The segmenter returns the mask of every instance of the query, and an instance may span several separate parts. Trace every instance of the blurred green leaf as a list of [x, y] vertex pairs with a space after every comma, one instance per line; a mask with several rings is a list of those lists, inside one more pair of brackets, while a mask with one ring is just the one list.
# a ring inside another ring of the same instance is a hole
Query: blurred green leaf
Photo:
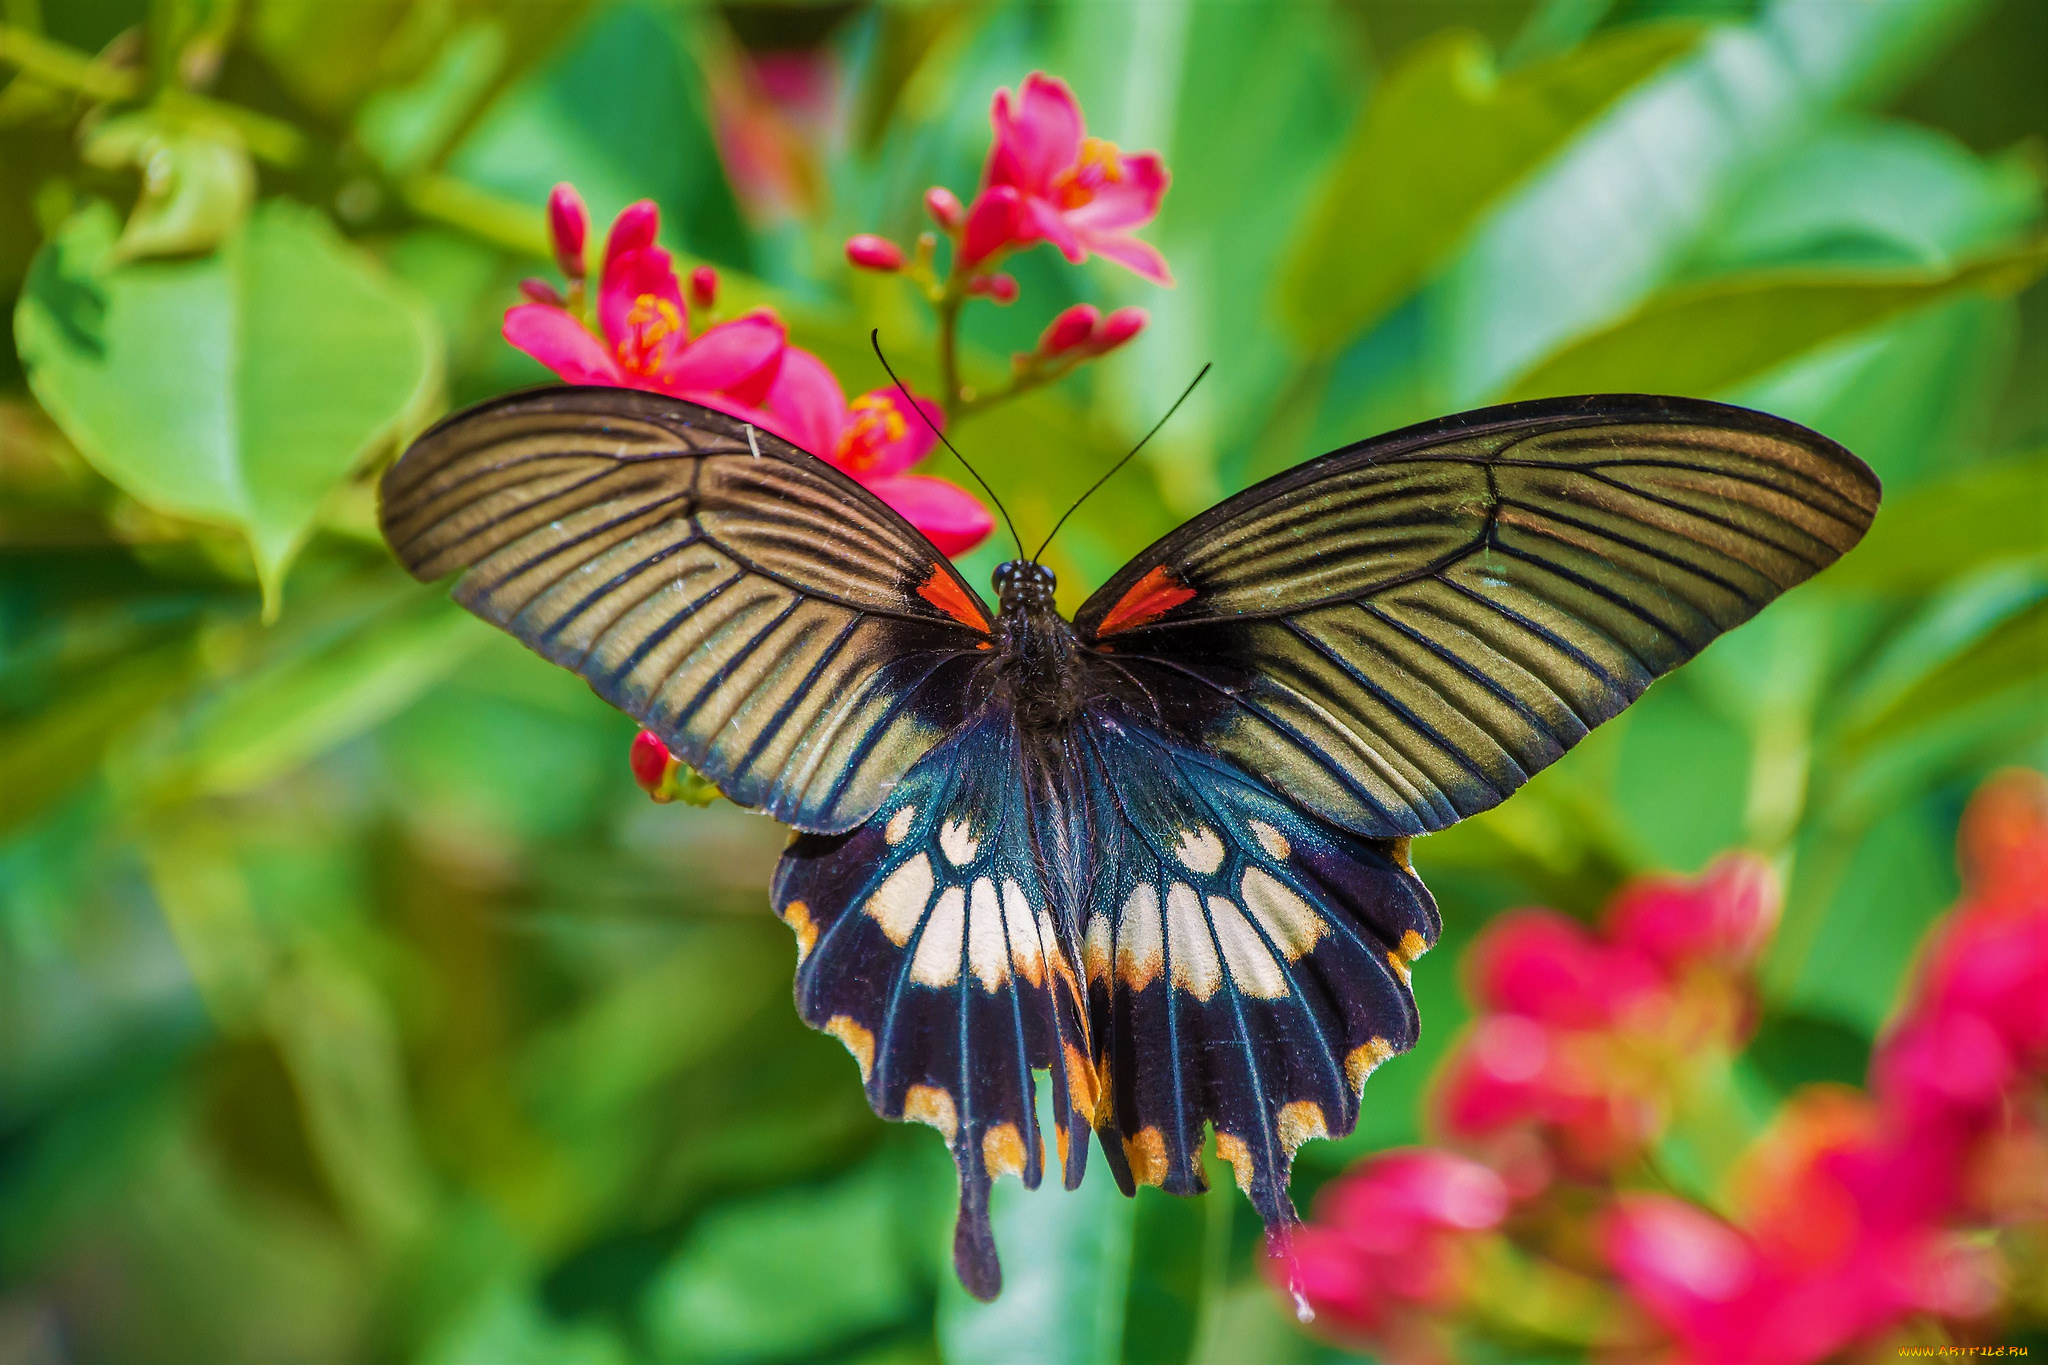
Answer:
[[2040, 642], [2027, 634], [2048, 598], [2048, 576], [2025, 564], [1986, 569], [1954, 583], [1905, 623], [1844, 691], [1838, 718], [1851, 744], [1865, 744], [2001, 688], [2041, 676]]
[[1335, 166], [1281, 274], [1280, 310], [1302, 343], [1312, 349], [1332, 349], [1354, 336], [1424, 277], [1467, 234], [1486, 208], [1514, 188], [1618, 97], [1697, 44], [1698, 29], [1678, 26], [1639, 26], [1615, 30], [1572, 52], [1501, 74], [1483, 40], [1470, 33], [1451, 31], [1423, 45], [1387, 76]]
[[184, 683], [193, 665], [193, 650], [185, 642], [132, 655], [67, 688], [61, 700], [0, 732], [0, 834], [31, 818], [96, 774], [107, 751], [150, 708], [174, 694]]
[[248, 153], [230, 126], [213, 126], [160, 109], [116, 116], [93, 129], [82, 147], [82, 157], [90, 164], [109, 168], [134, 167], [141, 175], [142, 191], [118, 241], [107, 254], [108, 265], [158, 256], [174, 256], [211, 251], [246, 218], [254, 199], [255, 175]]
[[2048, 450], [1984, 463], [1889, 499], [1860, 546], [1822, 580], [1829, 588], [1924, 594], [1992, 562], [2007, 559], [2037, 559], [2048, 554]]
[[422, 421], [439, 383], [439, 338], [430, 316], [341, 240], [320, 214], [285, 201], [269, 201], [215, 255], [191, 263], [111, 263], [115, 217], [103, 204], [85, 208], [37, 255], [15, 315], [16, 338], [38, 399], [98, 470], [150, 508], [233, 528], [247, 537], [271, 613], [276, 610], [285, 571], [333, 486], [364, 460]]
[[159, 777], [181, 796], [230, 794], [254, 789], [300, 766], [344, 740], [373, 729], [458, 666], [490, 638], [475, 621], [435, 594], [408, 593], [397, 609], [381, 612], [340, 640], [301, 652], [295, 651], [223, 691], [179, 748], [172, 771]]
[[1134, 1214], [1133, 1202], [1124, 1198], [1098, 1156], [1078, 1191], [1062, 1190], [1054, 1173], [1038, 1191], [1026, 1191], [1016, 1180], [999, 1180], [991, 1191], [991, 1212], [1006, 1279], [1001, 1297], [986, 1305], [972, 1300], [948, 1275], [941, 1285], [937, 1334], [946, 1359], [1004, 1365], [1057, 1361], [1078, 1365], [1115, 1365], [1123, 1350]]
[[2021, 147], [1993, 157], [1979, 157], [1957, 141], [1926, 128], [1895, 121], [1856, 118], [1822, 128], [1782, 158], [1762, 168], [1733, 201], [1724, 220], [1688, 261], [1688, 274], [1702, 276], [1799, 264], [1947, 266], [2006, 244], [2041, 217], [2043, 167], [2033, 150]]
[[1789, 272], [1716, 281], [1674, 290], [1655, 299], [1626, 319], [1565, 346], [1514, 382], [1505, 395], [1512, 399], [1595, 392], [1714, 394], [1836, 338], [1865, 329], [1908, 310], [1969, 291], [2015, 293], [2048, 269], [2048, 241], [2000, 252], [1943, 272]]
[[1753, 178], [1795, 149], [1842, 109], [1878, 100], [1939, 57], [1945, 39], [1985, 7], [1986, 0], [1908, 0], [1876, 5], [1845, 5], [1826, 0], [1776, 0], [1756, 7], [1753, 21], [1714, 27], [1693, 54], [1656, 73], [1493, 211], [1430, 288], [1428, 338], [1441, 408], [1489, 401], [1546, 356], [1626, 313], [1679, 274]]
[[907, 1318], [921, 1296], [914, 1262], [902, 1255], [901, 1240], [907, 1233], [897, 1211], [897, 1191], [890, 1162], [875, 1161], [823, 1189], [791, 1192], [721, 1206], [699, 1221], [683, 1248], [659, 1276], [647, 1299], [646, 1329], [662, 1359], [732, 1361], [818, 1358], [832, 1347]]

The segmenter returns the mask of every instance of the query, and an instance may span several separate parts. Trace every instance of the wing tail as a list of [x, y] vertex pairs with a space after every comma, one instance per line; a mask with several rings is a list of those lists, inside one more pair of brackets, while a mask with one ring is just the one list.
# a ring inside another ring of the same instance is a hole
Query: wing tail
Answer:
[[1061, 1160], [1070, 1184], [1079, 1181], [1076, 1135], [1086, 1135], [1095, 1100], [1085, 1006], [1031, 860], [1009, 727], [992, 718], [970, 727], [914, 766], [867, 824], [846, 834], [795, 838], [777, 870], [772, 902], [798, 938], [797, 1005], [807, 1023], [840, 1039], [859, 1062], [870, 1105], [885, 1119], [922, 1121], [942, 1134], [959, 1170], [960, 1206], [955, 1238], [956, 1270], [969, 1291], [986, 1300], [1001, 1290], [1001, 1271], [988, 1218], [992, 1180], [1013, 1174], [1035, 1189], [1046, 1169], [1045, 1143], [1036, 1105], [1036, 1071], [1050, 1071]]

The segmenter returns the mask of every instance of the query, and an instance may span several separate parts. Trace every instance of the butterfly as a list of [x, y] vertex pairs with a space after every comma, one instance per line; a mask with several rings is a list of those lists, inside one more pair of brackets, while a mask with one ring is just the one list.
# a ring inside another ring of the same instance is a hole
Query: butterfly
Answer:
[[763, 431], [706, 407], [638, 390], [560, 386], [485, 401], [424, 434], [381, 479], [381, 525], [400, 561], [423, 581], [456, 574], [455, 600], [589, 683], [737, 801], [793, 827], [770, 900], [796, 938], [798, 1011], [852, 1052], [875, 1112], [935, 1127], [960, 1172], [955, 1267], [970, 1292], [991, 1299], [1002, 1284], [987, 1198], [998, 1175], [1037, 1187], [1049, 1162], [1036, 1100], [1039, 1075], [1050, 1082], [1054, 1156], [1069, 1189], [1081, 1182], [1092, 1135], [1120, 1188], [1201, 1192], [1205, 1134], [1271, 1229], [1290, 1226], [1289, 1169], [1304, 1141], [1353, 1131], [1367, 1075], [1418, 1039], [1409, 965], [1438, 938], [1438, 908], [1409, 860], [1410, 841], [1494, 806], [1668, 671], [1854, 546], [1876, 514], [1879, 480], [1843, 447], [1790, 421], [1708, 401], [1620, 394], [1523, 402], [1446, 417], [1339, 449], [1227, 499], [1144, 550], [1064, 620], [1046, 566], [1022, 557], [994, 571], [995, 611], [916, 529], [841, 471]]

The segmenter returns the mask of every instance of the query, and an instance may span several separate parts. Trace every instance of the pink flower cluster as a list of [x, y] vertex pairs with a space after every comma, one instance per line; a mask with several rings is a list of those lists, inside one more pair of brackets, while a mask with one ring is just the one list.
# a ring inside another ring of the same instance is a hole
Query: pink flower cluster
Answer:
[[1450, 1150], [1407, 1151], [1372, 1159], [1327, 1188], [1294, 1243], [1299, 1281], [1326, 1327], [1369, 1343], [1396, 1362], [1451, 1359], [1457, 1333], [1492, 1320], [1519, 1322], [1546, 1297], [1580, 1306], [1571, 1330], [1606, 1360], [1678, 1365], [1802, 1365], [1880, 1349], [1913, 1323], [1979, 1321], [2002, 1300], [2009, 1234], [2025, 1228], [2038, 1256], [2048, 1224], [2048, 779], [2024, 772], [1995, 778], [1968, 808], [1960, 838], [1966, 897], [1933, 934], [1916, 984], [1872, 1063], [1869, 1091], [1820, 1084], [1796, 1090], [1736, 1164], [1716, 1211], [1675, 1195], [1657, 1174], [1653, 1155], [1688, 1084], [1733, 1056], [1752, 1028], [1751, 972], [1777, 917], [1776, 883], [1760, 861], [1727, 857], [1696, 882], [1655, 879], [1625, 888], [1594, 929], [1546, 910], [1501, 918], [1472, 945], [1469, 984], [1481, 1013], [1439, 1077], [1436, 1120]]
[[1468, 987], [1481, 1012], [1440, 1081], [1436, 1108], [1445, 1135], [1493, 1156], [1524, 1196], [1545, 1187], [1557, 1165], [1573, 1176], [1595, 1176], [1632, 1163], [1666, 1126], [1687, 1060], [1709, 1052], [1725, 1055], [1744, 1039], [1749, 1023], [1745, 976], [1776, 923], [1780, 899], [1770, 866], [1748, 854], [1724, 857], [1695, 882], [1656, 877], [1633, 883], [1613, 899], [1598, 930], [1550, 910], [1528, 909], [1498, 918], [1474, 943], [1467, 959]]
[[[1015, 280], [991, 271], [1006, 255], [1048, 241], [1071, 262], [1080, 263], [1096, 253], [1157, 284], [1173, 283], [1162, 253], [1132, 234], [1157, 216], [1171, 177], [1155, 153], [1124, 154], [1114, 143], [1087, 134], [1078, 100], [1062, 80], [1034, 71], [1015, 93], [999, 88], [991, 109], [994, 136], [976, 197], [965, 207], [950, 190], [935, 186], [926, 193], [926, 208], [935, 224], [956, 242], [956, 269], [967, 274], [967, 291], [1007, 303], [1016, 297]], [[895, 271], [906, 266], [905, 252], [884, 238], [863, 233], [847, 241], [848, 260], [868, 270]]]
[[1917, 1314], [1968, 1320], [1990, 1311], [2001, 1297], [2000, 1270], [1982, 1230], [2048, 1220], [2048, 1132], [2043, 1125], [2048, 1069], [2048, 783], [2035, 773], [2014, 773], [1992, 780], [1966, 811], [1960, 841], [1966, 884], [1964, 901], [1936, 931], [1905, 1009], [1874, 1059], [1869, 1093], [1815, 1087], [1795, 1096], [1745, 1163], [1732, 1222], [1665, 1195], [1641, 1194], [1621, 1200], [1606, 1229], [1609, 1257], [1627, 1290], [1672, 1334], [1682, 1360], [1747, 1365], [1801, 1365], [1871, 1340]]
[[784, 326], [771, 310], [761, 309], [703, 328], [692, 324], [715, 305], [718, 278], [706, 267], [692, 272], [688, 299], [669, 253], [656, 244], [659, 211], [650, 200], [632, 204], [618, 215], [607, 238], [596, 286], [594, 328], [587, 311], [585, 254], [589, 216], [573, 188], [562, 184], [550, 197], [548, 218], [554, 254], [568, 281], [567, 295], [542, 281], [522, 287], [530, 301], [507, 310], [502, 330], [506, 339], [569, 382], [642, 388], [702, 403], [770, 431], [845, 471], [906, 517], [948, 556], [965, 553], [987, 537], [994, 520], [977, 498], [947, 481], [907, 472], [931, 452], [944, 417], [938, 405], [920, 401], [923, 417], [909, 411], [894, 387], [877, 388], [849, 402], [841, 385], [819, 358], [789, 343]]
[[1317, 1219], [1294, 1232], [1289, 1255], [1296, 1288], [1308, 1299], [1324, 1325], [1373, 1342], [1393, 1361], [1418, 1362], [1449, 1358], [1451, 1348], [1443, 1317], [1461, 1305], [1484, 1268], [1480, 1235], [1498, 1228], [1510, 1210], [1510, 1190], [1492, 1167], [1445, 1150], [1408, 1149], [1378, 1155], [1327, 1188], [1316, 1202]]

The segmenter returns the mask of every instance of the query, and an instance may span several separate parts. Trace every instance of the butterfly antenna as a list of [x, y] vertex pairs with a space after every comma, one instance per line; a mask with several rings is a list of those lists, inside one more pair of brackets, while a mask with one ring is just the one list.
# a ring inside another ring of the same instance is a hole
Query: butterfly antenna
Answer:
[[1104, 473], [1061, 516], [1033, 556], [1033, 561], [1039, 560], [1057, 532], [1081, 505], [1142, 450], [1193, 392], [1212, 367], [1212, 363], [1206, 363], [1168, 410], [1135, 446]]
[[938, 425], [934, 423], [890, 365], [881, 349], [878, 328], [871, 330], [871, 344], [881, 364], [902, 395], [906, 403], [975, 479], [994, 504], [1010, 531], [1016, 544], [1020, 558], [1024, 556], [1024, 548], [1019, 534], [1005, 507], [987, 482], [946, 437]]

